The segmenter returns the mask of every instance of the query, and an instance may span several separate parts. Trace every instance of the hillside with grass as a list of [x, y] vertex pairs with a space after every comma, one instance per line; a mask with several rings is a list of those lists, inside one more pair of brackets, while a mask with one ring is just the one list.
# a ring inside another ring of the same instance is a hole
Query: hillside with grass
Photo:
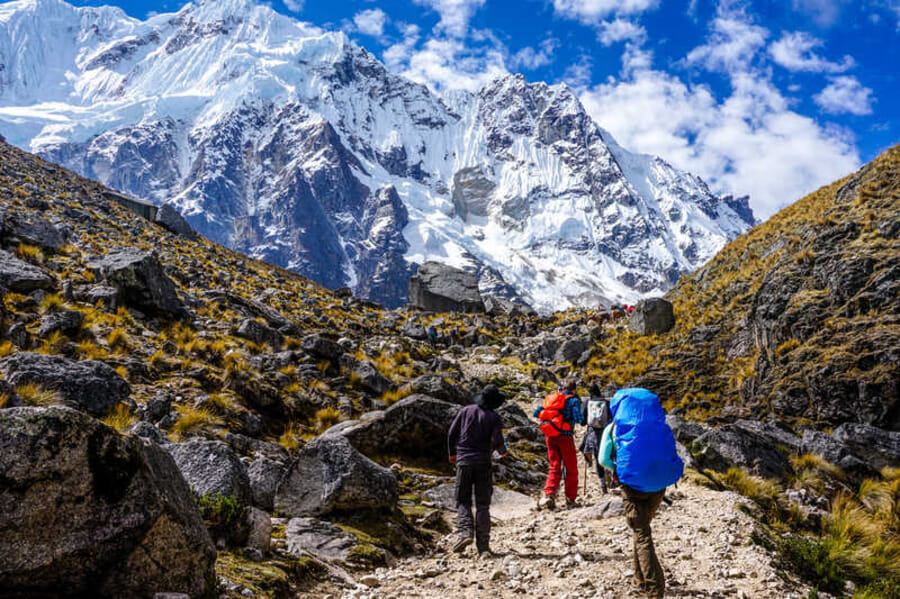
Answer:
[[853, 175], [818, 190], [785, 209], [725, 247], [711, 262], [686, 277], [666, 296], [674, 305], [677, 321], [674, 331], [652, 338], [622, 333], [604, 345], [587, 368], [591, 375], [620, 384], [639, 384], [658, 391], [668, 407], [693, 420], [727, 417], [764, 418], [771, 415], [800, 426], [833, 427], [845, 422], [860, 422], [900, 431], [900, 176], [900, 147], [894, 147]]

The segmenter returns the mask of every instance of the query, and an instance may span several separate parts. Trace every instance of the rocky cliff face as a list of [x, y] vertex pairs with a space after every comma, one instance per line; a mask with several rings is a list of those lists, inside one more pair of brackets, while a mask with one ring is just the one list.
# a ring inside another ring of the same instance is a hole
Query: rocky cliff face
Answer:
[[602, 358], [595, 366], [622, 382], [648, 385], [692, 417], [737, 416], [758, 418], [771, 414], [800, 424], [832, 426], [851, 421], [900, 431], [900, 250], [900, 147], [894, 147], [853, 175], [820, 190], [775, 215], [771, 220], [731, 243], [707, 265], [681, 281], [667, 297], [673, 301], [678, 322], [675, 331], [635, 350], [635, 340], [623, 340], [618, 349], [623, 360], [627, 354], [643, 355], [642, 362], [634, 372], [613, 374], [605, 365], [615, 365], [615, 355]]
[[483, 292], [517, 297], [544, 309], [635, 298], [666, 290], [754, 222], [746, 201], [715, 196], [699, 178], [676, 170], [659, 158], [628, 153], [592, 121], [569, 88], [528, 83], [520, 76], [502, 77], [475, 94], [455, 93], [445, 98], [387, 71], [383, 65], [340, 33], [327, 33], [245, 0], [201, 1], [144, 21], [131, 20], [116, 8], [75, 8], [58, 0], [7, 3], [0, 14], [0, 130], [9, 140], [110, 186], [159, 203], [172, 201], [197, 230], [214, 240], [301, 273], [330, 288], [349, 286], [362, 296], [392, 306], [404, 303], [411, 265], [435, 259], [479, 274]]

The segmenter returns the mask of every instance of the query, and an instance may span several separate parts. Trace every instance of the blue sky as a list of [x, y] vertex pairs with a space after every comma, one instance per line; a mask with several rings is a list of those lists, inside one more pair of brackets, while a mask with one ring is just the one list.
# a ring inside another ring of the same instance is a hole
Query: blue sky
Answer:
[[[628, 149], [656, 154], [707, 179], [717, 190], [749, 195], [758, 215], [764, 217], [803, 194], [848, 172], [900, 140], [900, 0], [694, 0], [678, 2], [654, 0], [273, 0], [264, 3], [279, 11], [327, 29], [342, 30], [393, 69], [438, 90], [477, 87], [498, 74], [518, 71], [533, 81], [564, 82], [575, 88], [590, 114]], [[141, 0], [75, 1], [75, 5], [117, 4], [134, 17], [180, 9], [182, 1], [152, 2]]]

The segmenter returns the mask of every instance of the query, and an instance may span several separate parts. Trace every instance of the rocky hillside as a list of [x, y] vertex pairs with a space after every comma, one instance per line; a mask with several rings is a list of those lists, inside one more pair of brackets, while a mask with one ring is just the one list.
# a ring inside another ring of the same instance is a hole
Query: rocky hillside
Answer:
[[640, 382], [660, 391], [670, 406], [690, 418], [731, 417], [763, 418], [770, 415], [801, 426], [833, 427], [843, 423], [863, 423], [900, 431], [900, 201], [900, 147], [893, 148], [856, 173], [804, 198], [725, 247], [710, 263], [684, 279], [666, 296], [673, 301], [678, 322], [671, 334], [652, 338], [623, 337], [594, 361], [593, 372], [621, 383]]
[[700, 178], [677, 170], [660, 158], [630, 153], [591, 120], [571, 89], [506, 76], [473, 93], [455, 93], [442, 97], [395, 74], [344, 35], [299, 22], [251, 0], [202, 0], [144, 21], [128, 18], [119, 8], [74, 7], [59, 0], [21, 0], [0, 7], [0, 132], [11, 142], [114, 188], [157, 203], [171, 202], [197, 230], [215, 241], [299, 273], [331, 289], [350, 286], [357, 295], [395, 308], [406, 302], [406, 283], [415, 265], [434, 259], [478, 273], [483, 291], [520, 298], [542, 311], [628, 300], [663, 292], [755, 222], [746, 200], [716, 196]]

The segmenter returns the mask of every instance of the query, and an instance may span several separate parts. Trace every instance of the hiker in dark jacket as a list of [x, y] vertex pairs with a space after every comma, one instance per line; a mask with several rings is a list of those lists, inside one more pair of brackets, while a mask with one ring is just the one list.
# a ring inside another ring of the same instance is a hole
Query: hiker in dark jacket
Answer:
[[[456, 495], [459, 538], [452, 548], [454, 552], [461, 553], [475, 540], [478, 554], [490, 553], [490, 506], [493, 489], [492, 464], [492, 455], [495, 450], [499, 452], [501, 460], [508, 452], [502, 433], [502, 418], [495, 412], [507, 398], [495, 385], [488, 385], [475, 398], [475, 403], [461, 409], [452, 423], [448, 435], [448, 450], [450, 463], [456, 465]], [[473, 521], [472, 510], [473, 490], [475, 502], [475, 517]]]
[[599, 384], [594, 382], [589, 389], [589, 398], [583, 402], [583, 420], [586, 424], [587, 430], [578, 449], [583, 454], [588, 465], [594, 464], [601, 484], [602, 493], [606, 494], [612, 484], [612, 476], [609, 470], [605, 469], [600, 463], [599, 456], [602, 434], [604, 429], [611, 419], [611, 414], [609, 408], [609, 401], [616, 390], [616, 386], [608, 386], [605, 391], [601, 391]]

